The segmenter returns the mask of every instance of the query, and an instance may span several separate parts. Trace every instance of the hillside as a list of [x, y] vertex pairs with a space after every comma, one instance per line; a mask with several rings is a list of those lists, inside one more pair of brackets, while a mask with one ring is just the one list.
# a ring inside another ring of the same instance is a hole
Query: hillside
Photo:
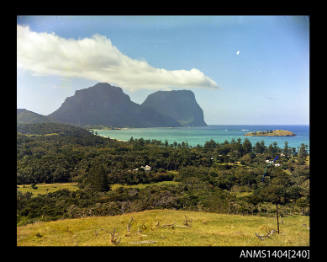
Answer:
[[[309, 217], [299, 216], [292, 216], [281, 218], [281, 234], [273, 234], [270, 239], [260, 240], [254, 233], [261, 235], [275, 228], [275, 217], [269, 217], [232, 215], [200, 212], [169, 210], [153, 210], [131, 213], [115, 216], [92, 217], [76, 219], [67, 219], [49, 222], [41, 222], [17, 227], [17, 246], [112, 246], [110, 233], [115, 229], [115, 237], [120, 238], [119, 246], [236, 246], [309, 246]], [[133, 216], [133, 220], [128, 233], [127, 226]]]
[[194, 93], [188, 90], [175, 90], [171, 91], [159, 91], [149, 95], [143, 103], [141, 107], [150, 108], [166, 116], [170, 117], [174, 119], [182, 126], [206, 126], [206, 123], [204, 122], [203, 111], [197, 103], [195, 98]]
[[47, 122], [49, 123], [38, 123], [28, 124], [18, 123], [17, 126], [17, 132], [19, 133], [32, 135], [40, 135], [55, 134], [74, 137], [94, 137], [94, 135], [93, 135], [85, 129], [78, 127], [66, 124], [51, 122]]
[[137, 104], [131, 101], [129, 96], [125, 94], [121, 88], [110, 85], [106, 83], [99, 83], [91, 87], [76, 91], [74, 95], [66, 99], [59, 109], [48, 116], [62, 122], [83, 126], [90, 125], [102, 125], [110, 127], [165, 127], [180, 126], [179, 123], [169, 116], [165, 116], [155, 111], [148, 108], [144, 108]]
[[[17, 224], [21, 225], [35, 222], [91, 216], [113, 216], [154, 209], [169, 209], [203, 211], [224, 214], [267, 216], [275, 215], [276, 206], [271, 202], [280, 195], [284, 198], [279, 207], [279, 215], [284, 216], [310, 215], [309, 188], [310, 170], [305, 161], [307, 155], [304, 144], [298, 155], [290, 155], [292, 162], [286, 156], [279, 159], [281, 167], [269, 168], [264, 180], [265, 160], [273, 157], [269, 147], [263, 145], [261, 153], [256, 153], [246, 140], [241, 145], [236, 141], [221, 144], [211, 141], [202, 146], [193, 148], [185, 144], [165, 144], [154, 140], [132, 139], [128, 142], [122, 142], [93, 135], [82, 128], [53, 123], [24, 124], [17, 136], [17, 185], [24, 185], [22, 191], [17, 189]], [[37, 188], [40, 183], [67, 183], [69, 182], [77, 183], [79, 190], [67, 190], [61, 187], [54, 190], [48, 186]], [[112, 190], [103, 189], [94, 185], [110, 185]], [[44, 190], [49, 194], [37, 194], [38, 190]], [[150, 167], [147, 171], [143, 170], [146, 165]], [[282, 188], [273, 186], [282, 183]]]
[[[86, 147], [110, 143], [111, 139], [96, 136], [84, 129], [78, 127], [65, 124], [55, 123], [38, 123], [34, 124], [17, 124], [17, 183], [25, 182], [27, 183], [36, 182], [68, 182], [71, 178], [71, 173], [74, 169], [76, 164], [81, 159]], [[78, 149], [79, 153], [75, 153]]]
[[54, 120], [49, 117], [42, 115], [36, 113], [25, 109], [17, 109], [17, 123], [27, 124], [40, 123], [54, 122], [56, 120]]

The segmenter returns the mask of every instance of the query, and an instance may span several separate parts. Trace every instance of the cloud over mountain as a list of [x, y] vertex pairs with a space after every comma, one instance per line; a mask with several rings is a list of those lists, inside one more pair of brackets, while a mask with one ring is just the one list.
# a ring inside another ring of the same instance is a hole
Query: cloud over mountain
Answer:
[[31, 31], [28, 26], [17, 25], [17, 64], [19, 68], [29, 70], [37, 75], [53, 75], [69, 77], [78, 77], [101, 82], [107, 82], [116, 84], [126, 89], [133, 90], [144, 88], [149, 89], [192, 88], [218, 88], [216, 82], [211, 79], [199, 70], [195, 68], [188, 70], [169, 70], [153, 67], [144, 61], [133, 59], [120, 52], [111, 42], [107, 37], [98, 34], [94, 35], [90, 38], [76, 39], [67, 39], [59, 36], [54, 33], [40, 33]]

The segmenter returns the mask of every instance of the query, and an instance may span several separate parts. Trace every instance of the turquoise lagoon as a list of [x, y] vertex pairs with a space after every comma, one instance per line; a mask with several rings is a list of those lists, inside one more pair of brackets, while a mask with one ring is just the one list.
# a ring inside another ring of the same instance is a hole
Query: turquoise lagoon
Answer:
[[[102, 130], [94, 129], [98, 135], [124, 141], [128, 141], [132, 137], [137, 139], [142, 138], [146, 140], [152, 140], [153, 139], [165, 142], [166, 139], [170, 145], [175, 142], [179, 143], [184, 142], [191, 146], [204, 145], [206, 141], [212, 140], [222, 144], [225, 140], [229, 141], [240, 138], [243, 140], [247, 137], [254, 146], [256, 142], [264, 140], [266, 147], [275, 142], [279, 145], [278, 146], [283, 148], [286, 140], [288, 143], [289, 147], [294, 147], [298, 149], [302, 143], [308, 145], [308, 150], [310, 141], [309, 134], [309, 126], [305, 125], [249, 125], [210, 125], [205, 127], [182, 127], [162, 128], [164, 127], [156, 128], [125, 128], [118, 130]], [[249, 137], [243, 136], [248, 132], [255, 131], [274, 130], [276, 129], [280, 129], [292, 131], [297, 136], [287, 137]]]

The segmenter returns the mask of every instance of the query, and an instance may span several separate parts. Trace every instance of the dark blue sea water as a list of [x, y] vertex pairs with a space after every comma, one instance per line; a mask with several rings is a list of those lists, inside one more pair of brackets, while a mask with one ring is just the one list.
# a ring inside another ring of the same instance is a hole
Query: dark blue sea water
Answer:
[[[211, 139], [220, 143], [224, 142], [225, 140], [230, 141], [234, 138], [235, 140], [239, 138], [243, 139], [248, 138], [253, 145], [258, 141], [264, 140], [266, 147], [276, 141], [279, 147], [283, 148], [286, 140], [288, 143], [289, 147], [294, 147], [298, 149], [302, 143], [308, 145], [309, 150], [309, 126], [299, 125], [221, 125], [211, 125], [206, 127], [187, 127], [165, 128], [129, 128], [118, 130], [95, 130], [99, 135], [124, 141], [128, 141], [133, 135], [133, 138], [137, 138], [161, 140], [163, 143], [166, 139], [170, 144], [176, 141], [177, 143], [186, 142], [191, 146], [202, 145]], [[289, 130], [296, 134], [296, 136], [288, 137], [248, 137], [244, 136], [247, 132], [256, 131], [274, 130], [276, 129]]]

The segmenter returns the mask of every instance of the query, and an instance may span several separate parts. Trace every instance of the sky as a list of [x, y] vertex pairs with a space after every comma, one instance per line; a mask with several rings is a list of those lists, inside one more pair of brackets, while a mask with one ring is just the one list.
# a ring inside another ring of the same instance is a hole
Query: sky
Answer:
[[58, 109], [67, 97], [74, 95], [76, 90], [87, 88], [99, 82], [105, 82], [122, 88], [132, 101], [141, 104], [149, 94], [159, 90], [174, 90], [187, 89], [194, 92], [197, 102], [203, 110], [206, 123], [210, 125], [284, 125], [309, 124], [309, 17], [303, 16], [17, 16], [17, 108], [24, 108], [40, 114], [47, 115]]

